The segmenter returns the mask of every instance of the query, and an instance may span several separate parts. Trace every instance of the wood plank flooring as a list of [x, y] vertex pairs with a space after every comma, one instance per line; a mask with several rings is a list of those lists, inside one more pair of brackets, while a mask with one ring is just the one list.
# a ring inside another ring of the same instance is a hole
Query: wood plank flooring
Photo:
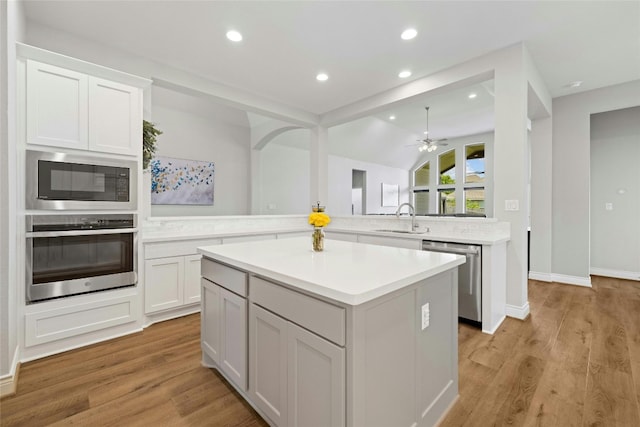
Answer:
[[[494, 335], [487, 335], [465, 324], [459, 326], [460, 397], [440, 426], [607, 426], [640, 427], [640, 282], [593, 277], [593, 288], [529, 281], [530, 317], [524, 321], [508, 318]], [[199, 315], [192, 315], [154, 325], [139, 333], [21, 365], [17, 394], [0, 400], [0, 426], [243, 426], [254, 427], [267, 425], [216, 371], [200, 366]]]

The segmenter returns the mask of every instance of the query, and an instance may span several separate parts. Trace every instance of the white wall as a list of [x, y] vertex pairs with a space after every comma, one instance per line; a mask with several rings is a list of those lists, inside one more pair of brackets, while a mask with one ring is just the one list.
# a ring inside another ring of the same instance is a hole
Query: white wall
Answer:
[[552, 169], [552, 142], [551, 138], [552, 128], [552, 118], [543, 118], [532, 121], [531, 142], [531, 213], [530, 224], [531, 230], [530, 255], [530, 277], [534, 279], [551, 281], [552, 265], [552, 182], [553, 178]]
[[[591, 216], [591, 261], [590, 265], [592, 273], [640, 280], [640, 107], [636, 107], [591, 115], [591, 192], [590, 208]], [[611, 204], [612, 210], [606, 210], [606, 204]]]
[[16, 141], [16, 62], [15, 41], [24, 41], [25, 20], [21, 2], [4, 2], [0, 3], [0, 95], [0, 112], [0, 201], [0, 271], [0, 379], [13, 376], [15, 366], [14, 354], [17, 347], [16, 306], [16, 297], [15, 293], [17, 276], [16, 265], [16, 176], [18, 172], [15, 168], [16, 148], [14, 141]]
[[311, 201], [310, 196], [310, 154], [309, 147], [310, 132], [306, 129], [298, 129], [289, 131], [277, 137], [266, 145], [260, 152], [259, 189], [259, 214], [304, 214], [310, 212]]
[[590, 222], [589, 218], [590, 204], [590, 114], [637, 106], [640, 104], [640, 80], [631, 82], [558, 98], [553, 100], [553, 235], [552, 240], [553, 254], [552, 269], [559, 281], [580, 284], [589, 284], [590, 264]]
[[178, 94], [167, 96], [167, 90], [154, 88], [154, 94], [161, 93], [161, 96], [152, 97], [152, 122], [164, 133], [158, 137], [156, 155], [187, 159], [213, 161], [215, 165], [214, 182], [214, 205], [197, 206], [183, 205], [151, 205], [151, 216], [173, 216], [240, 215], [249, 213], [250, 128], [224, 122], [204, 112], [197, 113], [188, 108], [179, 109], [172, 107], [170, 102], [157, 103], [176, 98], [181, 99], [181, 106], [189, 105], [189, 96]]
[[329, 155], [328, 164], [329, 173], [328, 175], [329, 199], [327, 204], [329, 213], [335, 215], [352, 215], [352, 202], [352, 170], [354, 169], [366, 171], [366, 214], [394, 214], [398, 207], [382, 207], [381, 184], [399, 184], [400, 198], [399, 203], [409, 202], [409, 171], [332, 155]]

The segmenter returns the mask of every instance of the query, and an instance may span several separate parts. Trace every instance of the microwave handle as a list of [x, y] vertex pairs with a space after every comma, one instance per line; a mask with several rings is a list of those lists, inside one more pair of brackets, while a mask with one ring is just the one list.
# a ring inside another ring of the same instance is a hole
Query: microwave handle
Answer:
[[26, 235], [27, 238], [37, 238], [60, 237], [73, 236], [96, 235], [114, 234], [137, 233], [138, 229], [134, 228], [121, 228], [117, 229], [89, 229], [79, 230], [57, 231], [35, 232], [27, 232]]

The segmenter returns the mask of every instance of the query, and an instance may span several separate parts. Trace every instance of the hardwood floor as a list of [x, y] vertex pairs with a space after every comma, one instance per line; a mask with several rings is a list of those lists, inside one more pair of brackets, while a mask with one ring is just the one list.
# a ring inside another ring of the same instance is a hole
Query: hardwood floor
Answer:
[[[508, 318], [494, 335], [482, 334], [479, 330], [463, 324], [459, 326], [460, 397], [440, 426], [640, 426], [640, 282], [593, 277], [593, 288], [529, 281], [530, 317], [524, 321]], [[264, 422], [215, 371], [200, 366], [199, 315], [194, 315], [151, 326], [141, 333], [23, 364], [20, 373], [17, 394], [0, 400], [0, 425], [5, 426], [61, 426], [65, 425], [98, 426], [267, 426]]]

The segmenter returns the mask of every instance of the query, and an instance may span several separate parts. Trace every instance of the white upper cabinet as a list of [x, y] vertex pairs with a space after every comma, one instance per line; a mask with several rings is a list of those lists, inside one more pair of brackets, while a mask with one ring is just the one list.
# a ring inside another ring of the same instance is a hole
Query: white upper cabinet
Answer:
[[88, 149], [88, 75], [50, 65], [28, 60], [27, 65], [27, 82], [26, 86], [27, 98], [26, 107], [27, 143], [81, 149]]
[[142, 123], [140, 104], [140, 89], [94, 77], [89, 77], [89, 114], [88, 118], [89, 128], [89, 150], [121, 154], [137, 155], [141, 151]]
[[135, 156], [141, 156], [142, 136], [142, 89], [140, 88], [29, 59], [26, 59], [26, 143]]

